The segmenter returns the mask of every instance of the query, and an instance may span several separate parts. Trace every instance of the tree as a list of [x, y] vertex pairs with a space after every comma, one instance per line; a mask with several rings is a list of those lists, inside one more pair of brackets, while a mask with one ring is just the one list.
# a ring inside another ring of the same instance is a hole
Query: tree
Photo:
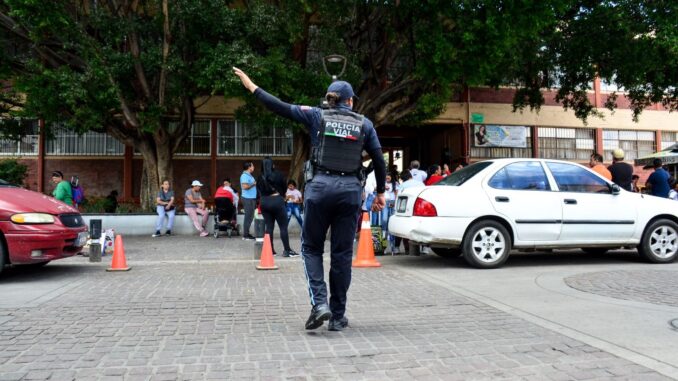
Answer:
[[[557, 87], [557, 99], [583, 119], [597, 113], [585, 94], [595, 76], [624, 87], [637, 115], [650, 103], [660, 102], [673, 111], [678, 107], [676, 84], [678, 77], [677, 2], [629, 0], [614, 1], [568, 0], [509, 2], [499, 0], [352, 2], [194, 0], [112, 0], [92, 2], [69, 1], [3, 0], [0, 4], [0, 40], [18, 41], [19, 51], [3, 67], [9, 66], [15, 89], [27, 95], [23, 112], [63, 123], [76, 130], [104, 130], [142, 153], [144, 160], [143, 205], [149, 204], [161, 178], [172, 178], [172, 156], [189, 132], [199, 95], [243, 96], [247, 104], [236, 113], [239, 119], [254, 120], [265, 126], [290, 126], [289, 122], [266, 113], [244, 90], [231, 73], [231, 66], [244, 68], [256, 83], [288, 102], [316, 105], [330, 81], [322, 68], [322, 57], [333, 52], [347, 56], [349, 65], [343, 78], [353, 83], [360, 97], [356, 107], [378, 125], [413, 124], [438, 116], [454, 91], [468, 85], [515, 86], [514, 108], [538, 108], [544, 101], [542, 89]], [[308, 150], [308, 138], [296, 125], [292, 177], [296, 177]], [[607, 106], [614, 109], [616, 97], [609, 97]]]

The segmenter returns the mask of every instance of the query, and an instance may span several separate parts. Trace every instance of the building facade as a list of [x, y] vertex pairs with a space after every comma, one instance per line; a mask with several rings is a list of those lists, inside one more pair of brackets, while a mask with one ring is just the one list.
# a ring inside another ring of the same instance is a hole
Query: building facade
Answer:
[[[490, 158], [511, 157], [535, 157], [570, 160], [586, 164], [592, 152], [601, 153], [607, 163], [611, 162], [613, 149], [623, 148], [628, 162], [675, 144], [678, 138], [678, 113], [671, 113], [657, 105], [643, 111], [638, 122], [634, 122], [628, 102], [621, 95], [618, 99], [618, 109], [613, 113], [603, 110], [604, 118], [590, 117], [586, 124], [554, 101], [555, 93], [545, 92], [546, 101], [539, 111], [512, 112], [513, 89], [471, 88], [455, 95], [442, 114], [430, 122], [415, 126], [382, 126], [377, 130], [389, 164], [398, 164], [401, 171], [410, 160], [417, 159], [424, 165], [468, 163]], [[30, 168], [26, 185], [31, 189], [48, 193], [53, 189], [48, 179], [53, 170], [61, 170], [67, 178], [77, 175], [88, 195], [103, 196], [116, 189], [124, 201], [138, 201], [143, 164], [142, 157], [107, 134], [90, 132], [80, 135], [53, 125], [54, 137], [46, 138], [42, 121], [25, 121], [26, 135], [21, 141], [0, 140], [0, 158], [16, 157]], [[181, 190], [187, 188], [192, 180], [197, 179], [208, 185], [211, 195], [223, 178], [229, 177], [237, 181], [244, 161], [259, 161], [265, 156], [272, 156], [282, 171], [288, 170], [293, 150], [292, 127], [271, 129], [251, 139], [254, 128], [235, 119], [234, 112], [241, 103], [215, 96], [205, 100], [197, 100], [198, 108], [191, 133], [174, 157], [174, 189]], [[481, 142], [476, 136], [481, 129], [498, 131], [511, 137], [501, 142]], [[597, 81], [589, 95], [592, 102], [600, 111], [608, 95]], [[643, 180], [650, 172], [635, 168]]]

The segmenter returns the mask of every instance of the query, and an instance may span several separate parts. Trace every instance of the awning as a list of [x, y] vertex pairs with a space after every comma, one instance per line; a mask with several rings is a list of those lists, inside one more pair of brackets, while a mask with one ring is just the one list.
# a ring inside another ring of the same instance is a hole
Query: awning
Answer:
[[678, 164], [678, 142], [672, 146], [668, 148], [650, 155], [635, 159], [635, 165], [640, 166], [645, 166], [652, 165], [653, 160], [657, 158], [661, 159], [664, 165]]

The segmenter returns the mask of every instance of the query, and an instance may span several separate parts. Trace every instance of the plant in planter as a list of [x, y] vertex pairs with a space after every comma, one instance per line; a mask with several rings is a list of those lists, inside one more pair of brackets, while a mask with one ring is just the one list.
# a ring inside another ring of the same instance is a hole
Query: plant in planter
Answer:
[[0, 161], [0, 178], [11, 184], [15, 185], [22, 186], [27, 175], [28, 170], [27, 166], [20, 163], [16, 160], [12, 159], [8, 159]]

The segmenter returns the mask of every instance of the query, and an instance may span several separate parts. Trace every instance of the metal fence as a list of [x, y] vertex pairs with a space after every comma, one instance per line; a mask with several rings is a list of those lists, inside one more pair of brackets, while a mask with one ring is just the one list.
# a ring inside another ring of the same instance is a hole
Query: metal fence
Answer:
[[625, 160], [632, 160], [654, 153], [656, 148], [654, 131], [619, 130], [603, 130], [603, 139], [604, 159], [612, 161], [612, 153], [615, 149], [620, 148], [624, 150], [625, 154]]
[[0, 139], [0, 156], [37, 156], [39, 151], [39, 126], [37, 120], [31, 120], [25, 119], [20, 121], [20, 123], [24, 128], [23, 134], [20, 140], [6, 139]]
[[80, 134], [57, 125], [53, 127], [53, 138], [46, 140], [46, 155], [61, 156], [116, 156], [124, 154], [124, 144], [123, 144], [108, 134], [90, 131]]
[[218, 155], [223, 156], [288, 156], [292, 154], [293, 138], [291, 129], [287, 128], [275, 128], [261, 129], [254, 125], [250, 125], [234, 120], [219, 120], [218, 125]]
[[573, 128], [538, 127], [539, 151], [539, 158], [573, 160], [588, 160], [592, 152], [595, 152], [595, 130], [586, 128], [577, 129]]

